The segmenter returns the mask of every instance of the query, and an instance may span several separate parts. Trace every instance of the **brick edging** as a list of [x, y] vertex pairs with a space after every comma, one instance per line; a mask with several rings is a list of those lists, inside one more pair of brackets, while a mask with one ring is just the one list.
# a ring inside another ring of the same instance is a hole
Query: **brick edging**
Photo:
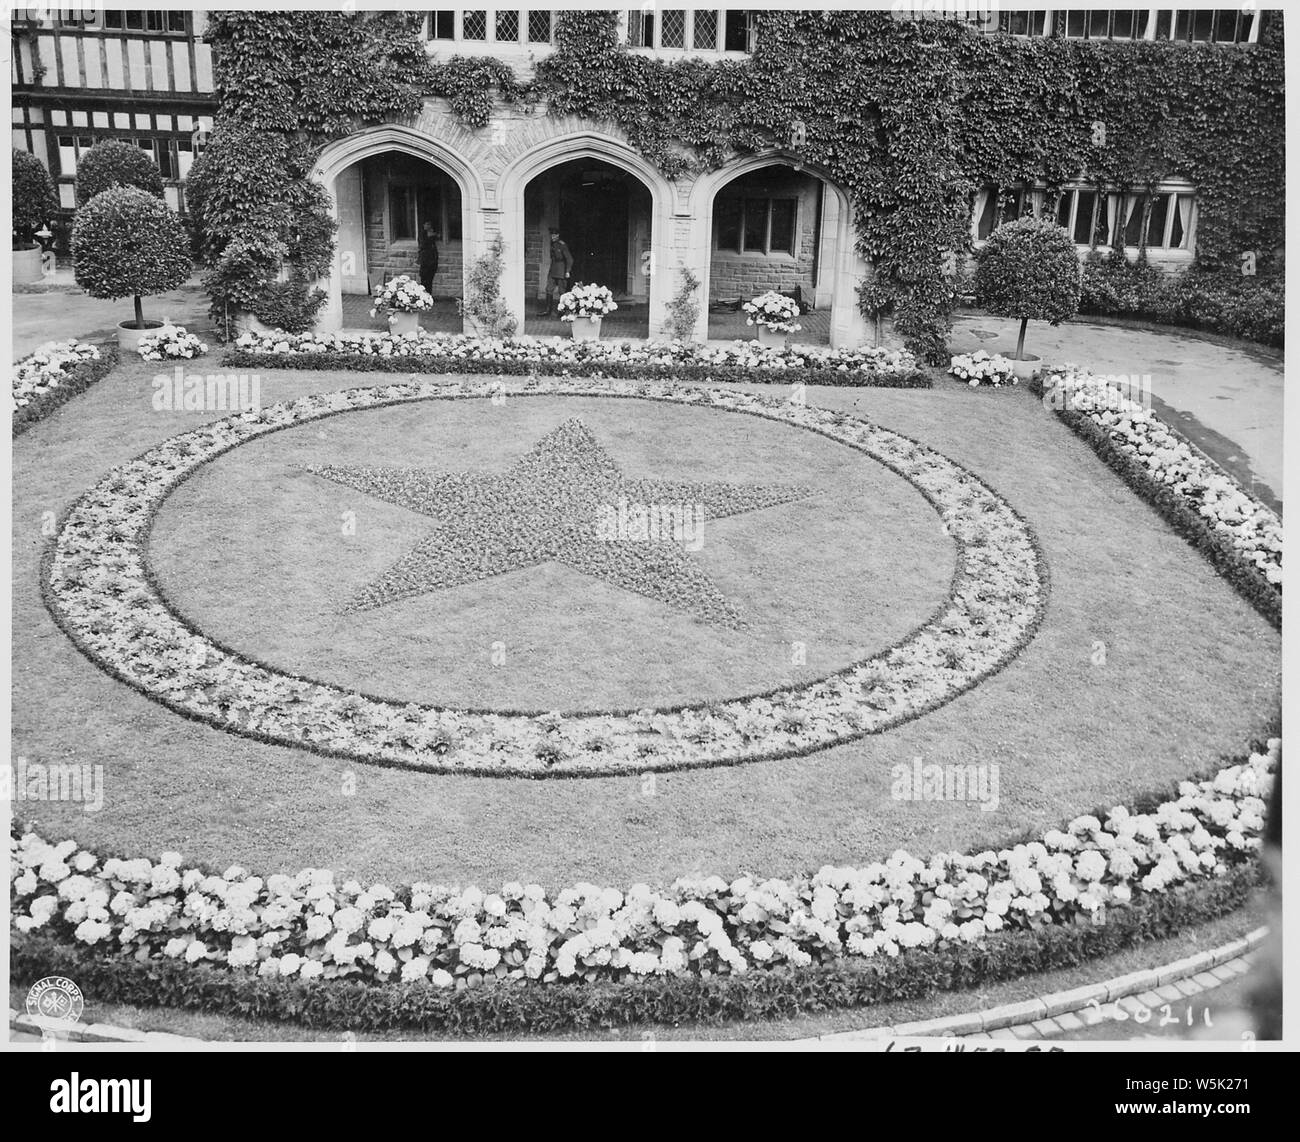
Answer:
[[[1090, 985], [988, 1009], [928, 1020], [821, 1035], [815, 1041], [831, 1042], [890, 1038], [987, 1036], [998, 1031], [998, 1037], [1007, 1037], [1018, 1028], [1027, 1028], [1055, 1017], [1145, 993], [1209, 972], [1221, 966], [1241, 959], [1261, 944], [1269, 929], [1260, 927], [1229, 943], [1158, 967], [1130, 973]], [[1214, 978], [1213, 984], [1203, 982], [1197, 991], [1226, 981]], [[1033, 1032], [1033, 1037], [1054, 1032], [1040, 1028]], [[1055, 1032], [1067, 1029], [1058, 1025]]]

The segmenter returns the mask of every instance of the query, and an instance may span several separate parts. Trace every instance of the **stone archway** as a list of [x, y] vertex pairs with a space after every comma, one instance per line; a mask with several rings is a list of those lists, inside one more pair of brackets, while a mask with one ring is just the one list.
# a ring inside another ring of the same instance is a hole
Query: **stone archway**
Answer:
[[649, 193], [651, 201], [651, 228], [648, 267], [649, 334], [652, 339], [662, 337], [673, 286], [671, 274], [663, 270], [672, 265], [673, 208], [674, 196], [672, 185], [660, 172], [618, 138], [591, 131], [554, 136], [525, 152], [504, 170], [499, 183], [500, 229], [504, 244], [502, 294], [511, 311], [521, 318], [521, 328], [526, 311], [526, 226], [525, 193], [529, 183], [553, 167], [581, 159], [594, 159], [618, 168], [637, 179]]
[[852, 206], [847, 193], [822, 170], [782, 151], [768, 151], [745, 157], [700, 177], [692, 187], [690, 201], [692, 261], [701, 280], [700, 311], [696, 327], [696, 339], [708, 338], [708, 300], [711, 296], [714, 208], [720, 192], [737, 180], [766, 168], [783, 167], [817, 178], [824, 189], [819, 232], [815, 235], [818, 276], [811, 289], [817, 304], [830, 306], [830, 344], [835, 347], [852, 347], [869, 340], [869, 326], [860, 312], [856, 287], [869, 273], [869, 266], [856, 250]]
[[327, 301], [317, 321], [317, 327], [326, 331], [341, 328], [343, 307], [343, 276], [358, 272], [357, 261], [364, 266], [365, 250], [344, 249], [342, 235], [357, 222], [351, 217], [353, 200], [347, 183], [364, 159], [393, 152], [427, 161], [451, 178], [459, 191], [465, 267], [483, 247], [482, 218], [483, 184], [476, 170], [455, 150], [427, 133], [407, 126], [389, 124], [364, 129], [325, 147], [318, 158], [312, 175], [325, 189], [330, 199], [332, 216], [340, 223], [340, 241], [330, 276], [317, 283], [327, 293]]

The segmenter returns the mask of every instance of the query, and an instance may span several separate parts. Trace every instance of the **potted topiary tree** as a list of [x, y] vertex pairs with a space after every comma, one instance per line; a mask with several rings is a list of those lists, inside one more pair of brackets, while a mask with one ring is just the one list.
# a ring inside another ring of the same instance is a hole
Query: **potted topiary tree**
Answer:
[[42, 250], [33, 237], [58, 212], [59, 204], [52, 181], [45, 167], [35, 155], [23, 150], [13, 150], [12, 155], [12, 220], [13, 242], [13, 283], [19, 284], [37, 281], [42, 277]]
[[115, 140], [107, 140], [95, 144], [79, 159], [76, 172], [75, 195], [77, 207], [83, 206], [103, 191], [121, 186], [136, 187], [158, 198], [163, 198], [163, 180], [158, 166], [140, 147]]
[[161, 199], [135, 187], [116, 187], [94, 197], [79, 210], [71, 236], [75, 281], [93, 297], [114, 300], [129, 296], [134, 299], [135, 319], [118, 324], [118, 342], [124, 352], [136, 352], [140, 340], [148, 331], [162, 328], [162, 322], [145, 322], [140, 298], [183, 286], [192, 269], [187, 236], [180, 219]]
[[1027, 378], [1037, 371], [1038, 357], [1024, 355], [1025, 333], [1029, 319], [1044, 320], [1054, 325], [1073, 316], [1078, 310], [1082, 269], [1071, 235], [1055, 223], [1030, 217], [1003, 224], [992, 232], [977, 260], [973, 283], [976, 303], [992, 315], [1021, 319], [1018, 340], [1012, 363], [1017, 376]]

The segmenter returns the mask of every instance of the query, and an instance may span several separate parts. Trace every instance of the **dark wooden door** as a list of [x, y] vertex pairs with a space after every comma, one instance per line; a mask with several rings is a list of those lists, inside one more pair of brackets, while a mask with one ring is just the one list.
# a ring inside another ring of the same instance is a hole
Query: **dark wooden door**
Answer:
[[559, 220], [562, 238], [568, 243], [574, 259], [573, 282], [604, 284], [618, 296], [626, 291], [629, 213], [628, 190], [622, 180], [600, 180], [587, 186], [580, 175], [561, 189]]

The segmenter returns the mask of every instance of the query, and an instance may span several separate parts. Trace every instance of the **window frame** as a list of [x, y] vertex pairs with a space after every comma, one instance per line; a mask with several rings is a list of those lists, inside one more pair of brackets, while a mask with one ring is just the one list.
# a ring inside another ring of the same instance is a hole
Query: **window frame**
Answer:
[[[768, 193], [720, 195], [716, 203], [735, 203], [737, 207], [737, 235], [735, 247], [721, 245], [718, 228], [711, 217], [710, 224], [712, 236], [711, 253], [717, 253], [766, 258], [778, 257], [797, 261], [800, 242], [799, 236], [800, 196]], [[773, 215], [773, 206], [775, 202], [791, 203], [790, 249], [773, 249], [771, 243]], [[750, 248], [746, 242], [749, 208], [748, 204], [753, 201], [761, 201], [765, 204], [763, 222], [763, 249]]]
[[[1016, 217], [1024, 217], [1026, 196], [1030, 199], [1032, 216], [1059, 218], [1061, 196], [1071, 195], [1067, 227], [1077, 251], [1097, 250], [1108, 253], [1119, 248], [1116, 243], [1124, 225], [1122, 218], [1117, 218], [1112, 232], [1103, 213], [1099, 223], [1096, 211], [1107, 211], [1107, 201], [1111, 195], [1119, 195], [1121, 204], [1131, 195], [1139, 198], [1135, 208], [1142, 210], [1141, 232], [1144, 236], [1149, 228], [1148, 201], [1159, 196], [1169, 199], [1161, 245], [1124, 243], [1124, 250], [1146, 249], [1156, 256], [1191, 258], [1194, 254], [1199, 205], [1196, 188], [1186, 181], [1167, 178], [1144, 187], [1124, 188], [1078, 180], [1067, 182], [1056, 189], [1058, 196], [1050, 214], [1045, 211], [1052, 188], [1043, 182], [1023, 182], [1004, 189], [987, 183], [979, 189], [972, 202], [970, 230], [971, 247], [981, 249], [988, 239], [978, 237], [980, 218], [975, 209], [979, 193], [986, 191], [998, 196], [1003, 189], [1015, 190], [1019, 210]], [[1095, 193], [1093, 223], [1090, 234], [1097, 242], [1082, 243], [1074, 240], [1080, 193]], [[1170, 246], [1179, 200], [1184, 197], [1192, 199], [1181, 246]], [[990, 233], [1003, 223], [1015, 219], [995, 213]], [[1042, 209], [1032, 205], [1035, 193], [1043, 196]]]

